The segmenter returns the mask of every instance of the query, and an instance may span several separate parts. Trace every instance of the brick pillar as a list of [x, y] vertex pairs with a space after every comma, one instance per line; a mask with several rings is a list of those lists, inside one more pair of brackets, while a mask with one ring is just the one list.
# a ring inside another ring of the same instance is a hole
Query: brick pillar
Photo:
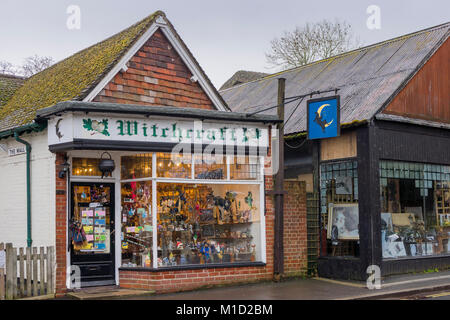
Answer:
[[64, 179], [59, 178], [59, 173], [62, 168], [62, 164], [64, 163], [65, 153], [57, 153], [56, 156], [55, 166], [56, 192], [56, 248], [56, 296], [61, 296], [65, 294], [66, 290], [66, 267], [67, 263], [66, 259], [67, 247], [67, 237], [66, 233], [67, 229], [67, 173]]
[[284, 202], [284, 269], [285, 273], [284, 276], [302, 276], [307, 274], [307, 240], [306, 187], [306, 183], [303, 181], [284, 181], [284, 188], [287, 192]]

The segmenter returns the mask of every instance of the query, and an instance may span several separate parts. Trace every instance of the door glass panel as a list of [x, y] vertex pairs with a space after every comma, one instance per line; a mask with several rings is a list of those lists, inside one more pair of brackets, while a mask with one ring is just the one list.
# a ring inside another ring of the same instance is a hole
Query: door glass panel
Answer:
[[76, 239], [76, 235], [72, 236], [73, 252], [76, 255], [91, 254], [109, 254], [111, 251], [110, 242], [111, 244], [111, 213], [110, 202], [111, 192], [110, 187], [105, 187], [101, 185], [93, 186], [74, 186], [74, 207], [72, 223], [76, 228], [71, 228], [71, 232], [80, 232], [83, 242]]

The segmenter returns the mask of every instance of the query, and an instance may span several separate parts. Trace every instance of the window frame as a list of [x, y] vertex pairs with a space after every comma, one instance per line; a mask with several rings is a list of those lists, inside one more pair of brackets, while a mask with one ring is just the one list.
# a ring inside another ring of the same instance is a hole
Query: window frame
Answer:
[[[116, 181], [121, 186], [122, 183], [152, 181], [152, 223], [153, 227], [152, 260], [152, 269], [167, 269], [167, 267], [158, 267], [157, 260], [157, 243], [158, 239], [157, 216], [157, 189], [158, 183], [189, 184], [218, 184], [227, 185], [233, 184], [248, 185], [259, 185], [259, 221], [254, 223], [259, 223], [260, 231], [260, 261], [256, 261], [251, 263], [266, 263], [266, 237], [265, 214], [265, 199], [264, 176], [264, 156], [254, 156], [259, 166], [259, 172], [257, 172], [257, 179], [247, 180], [232, 180], [230, 173], [230, 163], [231, 157], [237, 157], [237, 155], [229, 156], [225, 156], [226, 162], [225, 166], [227, 171], [223, 179], [195, 179], [195, 154], [192, 154], [191, 161], [191, 174], [189, 178], [174, 178], [158, 177], [157, 173], [158, 153], [165, 153], [163, 152], [151, 152], [152, 156], [152, 172], [151, 177], [132, 179], [122, 179], [121, 174], [121, 161], [123, 156], [130, 156], [140, 154], [136, 152], [131, 153], [121, 153], [118, 157], [120, 165], [115, 167], [119, 169], [117, 175], [120, 178]], [[189, 269], [189, 267], [196, 268], [203, 266], [207, 267], [209, 265], [184, 265], [181, 267]], [[142, 267], [130, 267], [138, 270], [147, 269]], [[224, 263], [223, 266], [233, 265], [233, 263]], [[120, 253], [120, 267], [122, 264], [122, 257]]]

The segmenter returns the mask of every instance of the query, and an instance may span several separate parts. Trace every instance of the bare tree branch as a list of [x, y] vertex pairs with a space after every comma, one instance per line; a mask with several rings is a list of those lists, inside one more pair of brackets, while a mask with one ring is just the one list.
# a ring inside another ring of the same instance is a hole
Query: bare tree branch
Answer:
[[5, 61], [0, 61], [0, 73], [3, 74], [16, 75], [18, 74], [18, 70], [17, 69], [14, 65], [9, 62]]
[[0, 73], [19, 76], [29, 77], [51, 66], [54, 62], [53, 58], [44, 56], [43, 57], [36, 55], [29, 57], [25, 59], [23, 64], [20, 66], [16, 66], [9, 62], [0, 60]]
[[271, 46], [270, 50], [266, 55], [267, 62], [273, 66], [285, 69], [296, 67], [307, 64], [320, 59], [324, 59], [347, 51], [356, 48], [360, 46], [359, 40], [353, 35], [351, 26], [346, 22], [324, 20], [317, 23], [307, 23], [302, 27], [296, 27], [293, 31], [285, 32], [281, 37], [273, 39], [270, 44]]
[[36, 55], [26, 58], [24, 63], [21, 68], [22, 70], [22, 74], [27, 77], [29, 77], [51, 66], [54, 62], [53, 58], [51, 57], [47, 57], [45, 56], [41, 57], [37, 55]]

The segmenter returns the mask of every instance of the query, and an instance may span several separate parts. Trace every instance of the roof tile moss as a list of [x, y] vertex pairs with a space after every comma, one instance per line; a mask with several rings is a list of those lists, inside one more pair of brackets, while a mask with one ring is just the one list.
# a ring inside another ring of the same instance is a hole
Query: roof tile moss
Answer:
[[105, 40], [75, 54], [26, 80], [24, 84], [0, 110], [0, 131], [29, 123], [34, 119], [36, 110], [50, 106], [62, 101], [75, 100], [81, 100], [89, 93], [123, 56], [134, 43], [150, 26], [158, 16], [165, 14], [161, 11], [157, 11], [146, 18], [121, 32]]
[[4, 74], [0, 74], [0, 106], [2, 106], [6, 104], [17, 90], [19, 88], [23, 85], [24, 79], [24, 78], [11, 75]]

